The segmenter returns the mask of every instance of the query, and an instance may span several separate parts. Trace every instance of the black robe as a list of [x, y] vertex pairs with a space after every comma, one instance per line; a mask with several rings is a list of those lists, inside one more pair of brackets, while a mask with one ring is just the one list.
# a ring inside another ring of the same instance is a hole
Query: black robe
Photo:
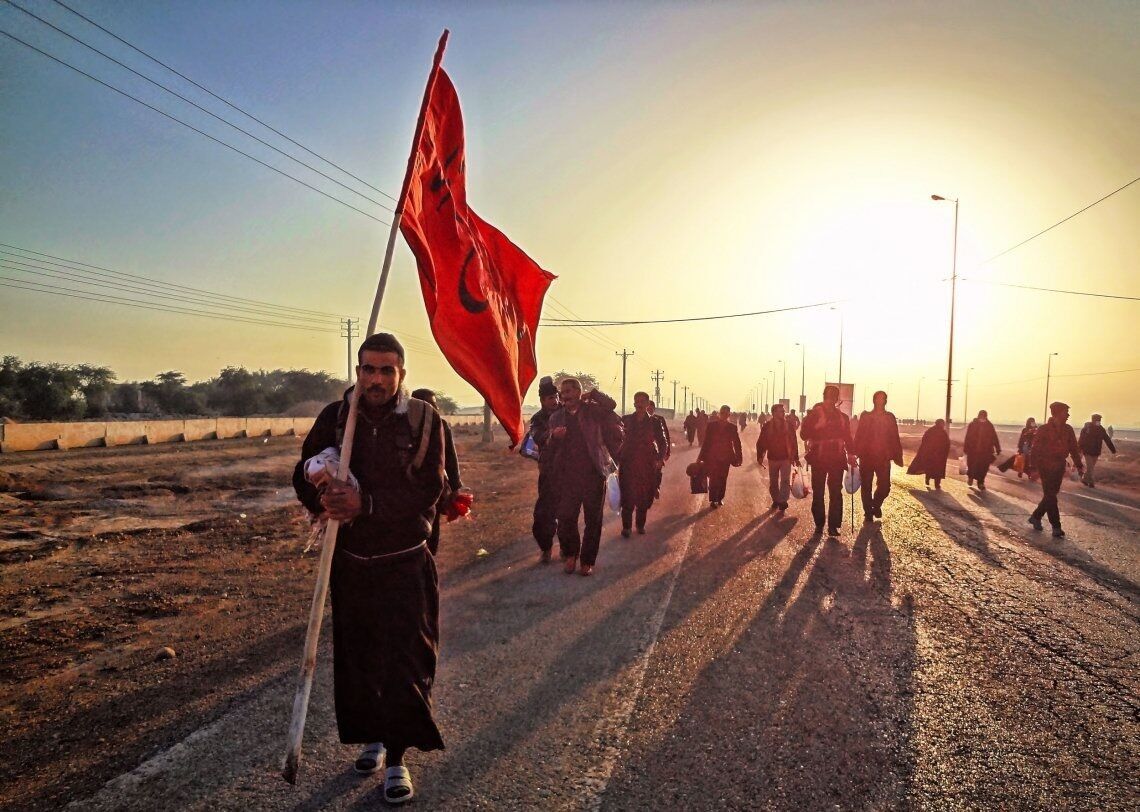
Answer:
[[664, 462], [668, 445], [663, 429], [663, 422], [652, 416], [633, 413], [622, 418], [624, 438], [619, 459], [619, 478], [622, 508], [628, 510], [637, 509], [646, 510], [652, 505], [658, 484], [658, 462]]
[[923, 435], [916, 455], [907, 470], [908, 474], [925, 476], [936, 479], [946, 478], [946, 466], [951, 447], [950, 438], [945, 431], [937, 427], [931, 427]]

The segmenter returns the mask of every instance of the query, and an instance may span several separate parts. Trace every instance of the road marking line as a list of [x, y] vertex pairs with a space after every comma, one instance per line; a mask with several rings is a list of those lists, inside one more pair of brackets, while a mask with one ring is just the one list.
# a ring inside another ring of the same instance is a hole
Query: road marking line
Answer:
[[618, 675], [615, 681], [617, 687], [608, 704], [612, 706], [603, 715], [594, 732], [594, 740], [600, 743], [602, 751], [592, 767], [588, 768], [578, 782], [583, 790], [581, 807], [592, 812], [599, 810], [622, 748], [628, 724], [641, 694], [642, 687], [672, 598], [673, 593], [689, 549], [696, 523], [691, 523], [688, 527], [673, 569], [673, 574], [665, 593], [638, 645], [642, 653], [635, 663]]
[[1062, 493], [1071, 496], [1089, 500], [1111, 506], [1140, 512], [1140, 508], [1125, 504], [1087, 495], [1082, 493], [1071, 491], [1068, 492], [1062, 491]]

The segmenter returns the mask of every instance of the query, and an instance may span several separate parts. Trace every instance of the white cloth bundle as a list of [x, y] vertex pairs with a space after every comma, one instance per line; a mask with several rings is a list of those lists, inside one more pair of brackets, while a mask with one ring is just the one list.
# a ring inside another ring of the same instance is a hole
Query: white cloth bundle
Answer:
[[[306, 479], [319, 489], [335, 478], [340, 464], [339, 450], [334, 447], [328, 447], [307, 460], [304, 467]], [[347, 483], [359, 491], [359, 484], [350, 470], [347, 479]]]

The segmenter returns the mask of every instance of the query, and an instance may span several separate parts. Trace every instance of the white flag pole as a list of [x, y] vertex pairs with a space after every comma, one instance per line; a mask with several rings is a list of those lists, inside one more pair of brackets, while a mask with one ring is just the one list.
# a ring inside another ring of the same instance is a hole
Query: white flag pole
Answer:
[[[323, 616], [339, 522], [330, 519], [327, 523], [320, 557], [297, 688], [288, 735], [288, 743], [281, 774], [291, 784], [296, 783], [300, 762], [303, 734], [316, 664], [316, 653]], [[374, 333], [391, 266], [396, 238], [402, 216], [431, 92], [449, 34], [446, 29], [440, 38], [425, 90], [399, 201], [394, 213], [377, 290], [367, 328], [363, 335], [365, 339]], [[360, 396], [359, 379], [352, 391], [337, 475], [337, 480], [346, 481], [349, 472]]]

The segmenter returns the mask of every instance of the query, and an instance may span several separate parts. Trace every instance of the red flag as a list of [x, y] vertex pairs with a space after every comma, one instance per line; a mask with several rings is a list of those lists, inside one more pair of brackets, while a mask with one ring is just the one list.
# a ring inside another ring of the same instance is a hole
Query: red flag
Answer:
[[498, 230], [480, 218], [467, 206], [463, 122], [457, 94], [446, 72], [437, 67], [425, 107], [420, 137], [413, 147], [413, 163], [399, 226], [417, 261], [421, 287], [434, 336], [442, 352], [456, 372], [483, 395], [515, 444], [521, 440], [524, 430], [521, 407], [524, 394], [536, 376], [535, 340], [544, 295], [554, 275], [544, 270]]

